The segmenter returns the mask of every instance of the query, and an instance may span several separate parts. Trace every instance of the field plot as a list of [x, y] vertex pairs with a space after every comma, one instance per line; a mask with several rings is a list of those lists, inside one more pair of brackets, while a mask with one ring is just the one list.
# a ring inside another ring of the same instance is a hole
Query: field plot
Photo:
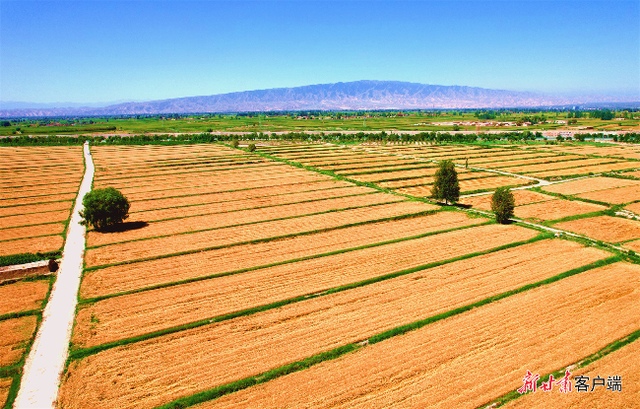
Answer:
[[61, 250], [64, 240], [63, 235], [78, 188], [84, 173], [83, 154], [82, 147], [0, 147], [0, 154], [0, 214], [0, 256], [5, 256], [22, 253], [42, 253]]
[[[618, 263], [582, 273], [536, 289], [510, 297], [358, 350], [343, 356], [200, 405], [195, 408], [246, 408], [308, 407], [341, 408], [440, 407], [475, 408], [521, 386], [527, 368], [535, 373], [547, 373], [574, 363], [637, 329], [640, 323], [637, 306], [640, 301], [640, 269], [635, 265]], [[553, 304], [553, 315], [545, 309], [530, 306]], [[557, 317], [573, 317], [570, 321]], [[446, 388], [441, 384], [447, 379]]]
[[13, 380], [12, 378], [0, 378], [0, 407], [4, 407], [8, 397]]
[[536, 147], [540, 150], [567, 153], [573, 153], [587, 155], [594, 155], [606, 157], [613, 157], [631, 159], [640, 159], [640, 149], [636, 146], [632, 145], [628, 146], [615, 146], [599, 144], [597, 144], [602, 146], [545, 146]]
[[[83, 396], [92, 401], [100, 396], [116, 407], [131, 407], [133, 402], [144, 407], [152, 407], [173, 398], [247, 377], [349, 343], [368, 338], [377, 333], [483, 299], [489, 296], [558, 274], [573, 268], [607, 257], [607, 253], [566, 241], [545, 240], [421, 271], [314, 299], [302, 301], [279, 308], [171, 335], [125, 347], [112, 349], [84, 359], [74, 366], [63, 389], [66, 396]], [[199, 360], [199, 365], [190, 365], [187, 361], [171, 368], [160, 368], [161, 362], [178, 362], [179, 351], [191, 350], [194, 344], [200, 348], [189, 357], [192, 362]], [[152, 390], [133, 386], [154, 384]], [[110, 385], [95, 390], [91, 385]], [[132, 376], [116, 378], [118, 372]], [[425, 293], [431, 294], [428, 299], [423, 298]]]
[[[228, 276], [112, 298], [96, 302], [87, 308], [79, 310], [73, 340], [74, 344], [89, 346], [110, 342], [193, 322], [287, 299], [315, 293], [440, 261], [534, 237], [536, 232], [512, 226], [488, 225], [381, 246]], [[447, 248], [437, 248], [437, 242], [454, 241]], [[423, 252], [424, 247], [436, 249], [430, 252]]]
[[629, 203], [640, 199], [640, 185], [638, 184], [629, 186], [609, 189], [600, 190], [581, 194], [576, 197], [614, 204], [620, 204]]
[[515, 216], [524, 219], [556, 220], [571, 216], [606, 210], [607, 207], [595, 204], [561, 199], [551, 201], [547, 201], [540, 203], [531, 204], [515, 207]]
[[148, 261], [121, 265], [85, 272], [80, 291], [81, 297], [87, 298], [100, 296], [216, 274], [223, 274], [244, 269], [248, 269], [339, 251], [415, 236], [436, 231], [440, 231], [483, 223], [486, 219], [469, 217], [463, 213], [453, 212], [440, 212], [435, 214], [361, 225], [260, 243], [242, 245]]
[[[377, 183], [381, 187], [394, 190], [399, 193], [425, 197], [430, 196], [430, 187], [433, 183], [438, 164], [432, 161], [450, 158], [487, 158], [494, 154], [502, 153], [510, 157], [518, 155], [520, 151], [511, 149], [445, 146], [418, 146], [414, 145], [404, 146], [380, 146], [371, 147], [355, 146], [351, 148], [335, 147], [336, 151], [341, 153], [330, 161], [311, 161], [303, 157], [296, 157], [296, 153], [289, 153], [285, 159], [294, 161], [320, 169], [333, 171], [357, 181]], [[459, 166], [457, 170], [460, 175], [461, 192], [492, 190], [501, 186], [516, 186], [530, 183], [530, 180], [484, 172], [475, 172]], [[267, 152], [277, 157], [282, 157], [275, 148]], [[345, 152], [351, 150], [351, 155]]]
[[3, 335], [0, 338], [0, 367], [4, 367], [12, 365], [18, 362], [22, 357], [25, 351], [27, 342], [35, 335], [37, 321], [37, 317], [33, 316], [22, 317], [0, 320], [0, 333]]
[[[512, 193], [514, 197], [516, 206], [522, 206], [524, 205], [555, 200], [555, 197], [528, 190], [514, 190]], [[492, 195], [488, 194], [487, 195], [468, 197], [462, 199], [460, 203], [469, 205], [475, 208], [490, 211], [491, 209], [491, 199]]]
[[[584, 367], [573, 371], [573, 380], [577, 376], [589, 376], [590, 389], [593, 385], [593, 380], [598, 377], [606, 379], [610, 376], [620, 376], [622, 380], [622, 392], [610, 392], [606, 387], [596, 386], [594, 391], [587, 393], [579, 393], [575, 389], [570, 393], [561, 393], [556, 389], [547, 393], [540, 392], [528, 394], [505, 404], [500, 408], [509, 409], [518, 408], [537, 409], [552, 408], [550, 407], [603, 409], [618, 408], [635, 408], [640, 407], [640, 382], [637, 382], [637, 377], [640, 370], [640, 342], [637, 340]], [[544, 381], [549, 379], [540, 374]]]
[[586, 178], [560, 183], [558, 183], [542, 187], [546, 191], [566, 195], [573, 195], [600, 190], [636, 185], [640, 184], [640, 181], [625, 179], [605, 177], [595, 177], [591, 178]]
[[630, 220], [618, 217], [606, 216], [595, 217], [575, 220], [556, 224], [555, 227], [584, 235], [595, 239], [613, 243], [618, 243], [635, 239], [640, 238], [640, 221]]
[[15, 283], [0, 285], [0, 316], [11, 313], [39, 309], [43, 308], [43, 304], [49, 289], [49, 280], [37, 280], [35, 281], [19, 281]]
[[141, 241], [114, 244], [96, 248], [88, 249], [85, 257], [86, 267], [92, 267], [115, 263], [127, 262], [183, 252], [190, 252], [241, 243], [270, 239], [277, 237], [307, 233], [348, 225], [404, 216], [423, 212], [437, 210], [436, 206], [415, 202], [399, 202], [395, 203], [353, 209], [288, 219], [217, 229], [213, 231], [205, 231], [179, 235], [154, 238]]
[[[589, 203], [560, 199], [533, 191], [523, 190], [516, 190], [511, 192], [513, 193], [516, 204], [514, 211], [515, 217], [523, 219], [555, 220], [566, 217], [605, 210], [608, 207]], [[488, 211], [491, 211], [491, 195], [485, 195], [483, 196], [468, 197], [462, 200], [463, 204], [471, 205], [472, 207]]]

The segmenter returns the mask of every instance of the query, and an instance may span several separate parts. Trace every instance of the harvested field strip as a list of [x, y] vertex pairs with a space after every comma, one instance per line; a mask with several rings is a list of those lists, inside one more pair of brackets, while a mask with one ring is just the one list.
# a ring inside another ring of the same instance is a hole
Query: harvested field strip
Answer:
[[[208, 318], [304, 295], [310, 294], [373, 278], [472, 253], [535, 237], [537, 232], [514, 226], [488, 225], [371, 248], [259, 270], [202, 281], [103, 300], [79, 310], [77, 316], [73, 339], [74, 344], [91, 347], [173, 327]], [[453, 243], [445, 248], [438, 248], [438, 244], [444, 242]], [[424, 248], [434, 249], [425, 253]]]
[[636, 214], [640, 214], [640, 202], [638, 202], [625, 206], [624, 210], [628, 210]]
[[494, 157], [497, 159], [489, 161], [498, 166], [508, 166], [525, 164], [535, 164], [536, 162], [543, 163], [551, 163], [576, 160], [585, 159], [589, 159], [583, 155], [565, 155], [554, 153], [520, 151], [523, 152], [517, 155], [502, 156], [500, 155], [497, 156], [491, 155], [486, 158], [490, 159]]
[[182, 160], [170, 161], [165, 161], [154, 163], [132, 163], [128, 162], [115, 164], [108, 160], [103, 162], [99, 160], [100, 165], [98, 168], [99, 173], [106, 175], [110, 178], [116, 178], [123, 174], [147, 172], [152, 173], [163, 170], [173, 170], [179, 173], [183, 173], [192, 168], [210, 168], [209, 171], [222, 171], [234, 169], [248, 169], [254, 167], [259, 167], [269, 163], [257, 156], [250, 158], [235, 159], [231, 158], [208, 158], [207, 160], [191, 161]]
[[[464, 180], [460, 181], [461, 193], [472, 192], [480, 190], [487, 190], [502, 186], [512, 186], [528, 184], [531, 181], [513, 177], [499, 176], [494, 177], [488, 177], [476, 179]], [[429, 185], [405, 187], [395, 189], [395, 192], [409, 195], [417, 197], [430, 197], [432, 186]]]
[[[77, 182], [79, 186], [82, 178], [67, 176], [69, 177], [42, 178], [37, 179], [39, 180], [30, 179], [22, 181], [14, 179], [10, 182], [3, 183], [0, 187], [0, 189], [21, 189], [25, 187], [38, 185], [41, 186], [54, 186], [60, 182], [71, 182], [69, 181]], [[39, 196], [43, 194], [39, 192], [35, 192], [30, 196]]]
[[[568, 157], [555, 155], [553, 156], [544, 156], [542, 157], [536, 156], [530, 159], [515, 160], [515, 158], [508, 160], [495, 159], [487, 162], [487, 161], [478, 163], [474, 162], [474, 166], [485, 168], [488, 168], [505, 171], [511, 171], [506, 167], [516, 167], [540, 164], [554, 164], [569, 161], [584, 159], [584, 157]], [[529, 157], [529, 155], [523, 155], [521, 156]]]
[[8, 399], [11, 388], [11, 386], [13, 382], [13, 378], [0, 378], [0, 407], [4, 407]]
[[630, 169], [638, 167], [638, 162], [619, 162], [605, 165], [591, 166], [550, 171], [533, 173], [532, 175], [538, 177], [568, 176], [577, 175], [582, 175], [590, 173], [606, 172], [615, 170]]
[[409, 195], [417, 197], [430, 197], [432, 193], [431, 192], [432, 186], [428, 185], [419, 186], [395, 189], [395, 192]]
[[200, 165], [189, 166], [185, 168], [177, 169], [172, 169], [142, 168], [138, 170], [127, 172], [126, 167], [117, 169], [116, 171], [112, 170], [108, 172], [99, 172], [105, 174], [98, 179], [102, 182], [109, 180], [113, 181], [124, 178], [136, 176], [141, 177], [151, 174], [155, 176], [170, 174], [186, 174], [198, 171], [212, 172], [219, 171], [236, 169], [259, 168], [262, 166], [269, 166], [272, 164], [257, 156], [253, 159], [241, 162], [227, 163]]
[[574, 220], [556, 224], [553, 227], [570, 231], [599, 240], [613, 243], [617, 243], [640, 238], [640, 221], [631, 220], [615, 217], [605, 215], [596, 217]]
[[61, 223], [54, 223], [52, 224], [46, 224], [24, 227], [19, 227], [0, 229], [0, 241], [3, 245], [8, 244], [6, 241], [35, 237], [39, 237], [55, 235], [63, 233], [65, 225]]
[[461, 192], [473, 191], [483, 189], [491, 189], [502, 186], [526, 185], [532, 181], [514, 177], [500, 176], [490, 177], [477, 179], [465, 180], [459, 181]]
[[[97, 158], [102, 162], [106, 162], [103, 166], [107, 169], [112, 169], [115, 171], [122, 168], [134, 169], [149, 168], [178, 167], [182, 166], [199, 165], [214, 163], [218, 164], [231, 163], [239, 163], [254, 159], [250, 156], [228, 155], [218, 155], [212, 154], [210, 155], [200, 155], [196, 156], [192, 155], [178, 155], [170, 157], [159, 157], [148, 156], [143, 160], [135, 160], [137, 157], [130, 155], [126, 157], [132, 160], [120, 161], [110, 158]], [[117, 166], [113, 167], [114, 163]]]
[[465, 227], [486, 222], [486, 219], [468, 217], [465, 213], [455, 212], [439, 212], [431, 215], [367, 224], [255, 244], [250, 244], [144, 262], [121, 265], [85, 272], [80, 290], [80, 298], [97, 297], [177, 282], [196, 279], [212, 275], [219, 275], [261, 267], [270, 267], [276, 264], [298, 261], [305, 258], [329, 255], [335, 252], [346, 252], [365, 246], [375, 246], [393, 240], [402, 240], [435, 232]]
[[[285, 306], [281, 308], [206, 326], [123, 347], [115, 348], [72, 363], [61, 394], [63, 402], [70, 404], [74, 396], [90, 396], [90, 403], [99, 395], [107, 398], [110, 405], [122, 406], [134, 401], [142, 407], [155, 407], [170, 400], [202, 392], [245, 377], [237, 383], [182, 401], [184, 407], [236, 390], [333, 358], [359, 348], [355, 342], [367, 338], [373, 343], [469, 310], [475, 305], [481, 305], [545, 283], [541, 281], [522, 287], [518, 286], [534, 281], [537, 277], [528, 276], [515, 263], [511, 263], [498, 253], [487, 255], [487, 261], [496, 260], [517, 275], [510, 278], [501, 270], [475, 264], [470, 266], [463, 261], [337, 293]], [[199, 350], [189, 357], [202, 363], [197, 366], [173, 357], [179, 351], [194, 350], [186, 345], [198, 345]], [[502, 286], [492, 285], [494, 276], [514, 290], [483, 299], [485, 295], [497, 294]], [[519, 261], [540, 271], [546, 270], [539, 261], [527, 262], [526, 257], [519, 255]], [[546, 280], [550, 282], [580, 271], [573, 270]], [[117, 385], [110, 389], [92, 390], [90, 385]], [[153, 388], [153, 392], [142, 396], [141, 384]], [[240, 341], [229, 344], [226, 339], [235, 334]], [[448, 303], [462, 306], [448, 313]], [[421, 292], [434, 293], [427, 303]], [[261, 376], [247, 380], [247, 376], [256, 375], [262, 371]], [[548, 277], [550, 273], [542, 272], [540, 277]], [[398, 327], [398, 321], [410, 323]], [[420, 329], [404, 336], [409, 336], [425, 329]], [[236, 362], [228, 361], [234, 353]], [[166, 368], [166, 362], [172, 362], [171, 368]], [[124, 373], [128, 375], [111, 382]], [[482, 300], [470, 305], [470, 300]], [[454, 346], [449, 341], [442, 344]], [[440, 280], [446, 288], [440, 288]]]
[[24, 205], [30, 204], [56, 202], [72, 200], [76, 198], [77, 192], [76, 193], [62, 194], [57, 194], [38, 196], [18, 198], [10, 199], [4, 199], [0, 200], [0, 207], [4, 207]]
[[142, 172], [146, 171], [149, 172], [173, 169], [174, 170], [180, 172], [190, 168], [200, 167], [216, 169], [221, 168], [227, 168], [244, 167], [252, 164], [261, 163], [264, 161], [256, 161], [256, 157], [248, 158], [216, 157], [207, 157], [209, 158], [196, 160], [181, 158], [177, 158], [173, 160], [134, 162], [131, 161], [119, 163], [109, 160], [98, 159], [100, 165], [97, 170], [102, 174], [108, 174], [113, 177], [123, 174]]
[[22, 216], [30, 215], [30, 217], [37, 218], [44, 214], [65, 211], [70, 211], [73, 205], [73, 201], [63, 201], [59, 202], [56, 202], [44, 204], [28, 205], [21, 205], [17, 206], [0, 208], [0, 226], [3, 224], [2, 219], [9, 217]]
[[214, 193], [187, 195], [156, 199], [131, 201], [130, 213], [141, 211], [153, 210], [172, 207], [179, 207], [210, 203], [227, 202], [242, 200], [254, 199], [258, 198], [324, 190], [346, 187], [352, 187], [354, 184], [344, 181], [328, 180], [308, 183], [302, 183], [261, 188], [252, 188]]
[[402, 171], [377, 173], [358, 175], [350, 175], [349, 177], [365, 182], [377, 182], [398, 180], [402, 180], [408, 178], [414, 177], [418, 177], [435, 174], [436, 168], [430, 168], [422, 167], [422, 168], [410, 170]]
[[[231, 393], [196, 407], [200, 408], [287, 407], [375, 408], [440, 406], [445, 407], [480, 407], [495, 398], [522, 386], [522, 378], [528, 369], [535, 373], [547, 373], [575, 362], [638, 328], [640, 316], [631, 312], [640, 300], [638, 295], [639, 275], [637, 266], [619, 263], [592, 270], [488, 304], [399, 336], [371, 345], [374, 337], [365, 348], [354, 345], [355, 352], [335, 351], [340, 357], [232, 394], [233, 389], [214, 390], [181, 402], [184, 407], [223, 392]], [[553, 303], [554, 315], [546, 310], [529, 307]], [[244, 387], [260, 382], [254, 378], [236, 386]], [[442, 388], [438, 379], [447, 379], [453, 387]], [[619, 280], [608, 280], [611, 274], [624, 277]], [[317, 361], [289, 369], [292, 372]], [[557, 320], [558, 316], [575, 318], [571, 320]], [[523, 316], [528, 317], [526, 326], [521, 321]], [[531, 338], [546, 340], [534, 343]], [[457, 342], [450, 342], [453, 335]]]
[[109, 233], [101, 233], [91, 230], [87, 235], [87, 247], [93, 247], [122, 242], [183, 233], [214, 229], [236, 225], [242, 225], [302, 216], [352, 208], [358, 208], [386, 203], [400, 202], [404, 197], [382, 193], [372, 193], [363, 195], [312, 201], [308, 202], [245, 210], [188, 217], [156, 222], [137, 230]]
[[[8, 189], [2, 193], [0, 193], [0, 199], [10, 199], [27, 197], [47, 195], [47, 194], [51, 194], [51, 186], [49, 185], [42, 188], [34, 189], [18, 189], [12, 188]], [[60, 194], [77, 192], [79, 184], [73, 183], [71, 187], [61, 186], [61, 183], [56, 183], [56, 193]]]
[[349, 154], [321, 159], [313, 158], [310, 160], [297, 157], [287, 158], [291, 160], [297, 161], [309, 166], [322, 167], [337, 165], [360, 164], [378, 160], [382, 158], [380, 154], [361, 154], [354, 152], [350, 152]]
[[513, 166], [503, 167], [499, 169], [502, 170], [517, 173], [529, 173], [538, 171], [542, 171], [563, 169], [580, 167], [594, 165], [600, 165], [607, 162], [614, 163], [620, 163], [619, 160], [593, 159], [574, 159], [576, 160], [555, 161], [548, 163], [537, 164], [533, 165], [519, 166], [511, 167]]
[[128, 194], [141, 192], [184, 188], [184, 187], [209, 186], [213, 188], [235, 183], [245, 183], [253, 181], [261, 181], [284, 180], [295, 177], [309, 177], [309, 172], [303, 172], [297, 169], [288, 169], [288, 171], [271, 174], [268, 172], [256, 172], [250, 175], [246, 174], [237, 174], [230, 176], [198, 177], [188, 180], [172, 181], [169, 177], [167, 181], [157, 180], [152, 183], [138, 184], [135, 178], [126, 181], [122, 181], [122, 190]]
[[544, 220], [556, 220], [571, 216], [584, 214], [606, 210], [607, 207], [589, 203], [557, 199], [558, 200], [547, 201], [540, 203], [531, 204], [517, 207], [515, 210], [515, 216], [523, 219], [534, 218]]
[[[248, 189], [255, 189], [268, 187], [294, 185], [331, 180], [328, 176], [316, 174], [310, 174], [309, 176], [284, 178], [265, 181], [256, 180], [243, 183], [231, 183], [223, 187], [219, 185], [214, 192], [229, 192]], [[206, 185], [201, 187], [189, 188], [183, 188], [163, 190], [149, 192], [133, 193], [127, 196], [131, 201], [167, 198], [179, 196], [187, 196], [199, 194], [205, 194], [212, 193], [213, 187]]]
[[22, 281], [8, 284], [0, 285], [0, 316], [31, 310], [41, 309], [49, 291], [50, 282], [47, 278], [46, 280]]
[[[39, 225], [66, 221], [69, 218], [70, 210], [64, 210], [62, 211], [56, 211], [41, 213], [35, 213], [29, 214], [0, 217], [0, 235], [4, 234], [1, 229], [3, 229], [21, 226]], [[6, 209], [15, 209], [13, 208], [3, 208]], [[70, 202], [61, 202], [66, 204]]]
[[[491, 168], [503, 166], [527, 164], [545, 160], [551, 161], [559, 157], [559, 155], [552, 153], [537, 153], [527, 154], [525, 153], [520, 155], [493, 155], [485, 157], [470, 159], [468, 163], [477, 166], [487, 168]], [[466, 163], [463, 158], [454, 161], [458, 163]]]
[[415, 161], [398, 161], [397, 163], [384, 166], [375, 166], [370, 168], [352, 169], [347, 169], [336, 171], [334, 173], [345, 176], [351, 176], [376, 173], [389, 172], [399, 170], [424, 169], [427, 169], [438, 166], [435, 163]]
[[423, 169], [429, 169], [436, 166], [435, 164], [424, 162], [426, 163], [390, 166], [354, 171], [356, 172], [344, 171], [334, 172], [344, 176], [350, 177], [355, 176], [377, 175], [403, 171], [417, 171]]
[[[637, 330], [635, 340], [585, 366], [580, 364], [581, 368], [571, 371], [574, 379], [578, 376], [587, 376], [590, 380], [600, 377], [607, 378], [614, 375], [620, 376], [623, 381], [623, 389], [621, 394], [606, 390], [604, 386], [598, 387], [591, 393], [562, 393], [557, 390], [546, 393], [531, 393], [520, 397], [507, 403], [499, 408], [514, 408], [541, 409], [554, 407], [577, 408], [632, 408], [640, 406], [640, 383], [634, 381], [640, 371], [640, 343], [637, 339]], [[548, 376], [541, 374], [541, 380], [547, 381]], [[559, 380], [564, 374], [555, 377]], [[631, 382], [624, 382], [627, 379], [631, 379]]]
[[4, 242], [0, 248], [0, 256], [27, 253], [44, 253], [58, 250], [62, 247], [63, 241], [63, 237], [59, 234], [54, 236], [49, 236], [33, 238], [27, 238]]
[[342, 170], [349, 171], [361, 169], [366, 168], [372, 168], [379, 167], [383, 165], [415, 164], [419, 164], [421, 162], [414, 160], [406, 160], [398, 158], [399, 159], [388, 160], [386, 157], [385, 160], [380, 160], [376, 161], [374, 160], [360, 164], [344, 165], [325, 166], [320, 168], [325, 170], [338, 171]]
[[126, 221], [154, 221], [208, 214], [232, 212], [238, 211], [294, 204], [295, 203], [305, 203], [320, 200], [324, 200], [343, 197], [348, 197], [376, 192], [376, 190], [364, 187], [356, 186], [350, 187], [318, 191], [298, 193], [265, 197], [247, 200], [198, 205], [160, 210], [132, 213]]
[[[516, 190], [511, 192], [514, 197], [516, 206], [520, 206], [530, 204], [549, 201], [557, 199], [553, 196], [547, 195], [533, 191], [527, 190]], [[491, 209], [491, 201], [492, 195], [488, 194], [487, 195], [462, 198], [461, 203], [469, 205], [475, 208], [490, 211]]]
[[[419, 177], [415, 178], [408, 178], [399, 180], [389, 181], [385, 181], [377, 183], [380, 187], [388, 188], [391, 189], [400, 187], [417, 186], [431, 184], [435, 181], [435, 177]], [[495, 174], [487, 172], [476, 172], [464, 172], [458, 175], [458, 181], [473, 179], [479, 179], [489, 177], [495, 177]]]
[[242, 169], [252, 165], [261, 164], [265, 166], [271, 166], [271, 163], [266, 162], [261, 158], [253, 161], [235, 165], [222, 165], [216, 166], [212, 165], [206, 166], [200, 166], [190, 167], [186, 169], [173, 170], [173, 169], [162, 170], [162, 171], [151, 169], [145, 171], [133, 172], [127, 172], [119, 174], [109, 173], [109, 176], [100, 177], [97, 181], [103, 184], [108, 182], [117, 183], [121, 180], [136, 177], [145, 177], [152, 174], [155, 177], [163, 175], [185, 175], [196, 172], [203, 172], [221, 170], [238, 169]]
[[578, 195], [579, 198], [593, 200], [607, 203], [618, 204], [622, 204], [632, 202], [640, 199], [640, 185], [636, 184], [631, 186], [601, 190], [585, 193]]
[[594, 191], [640, 184], [640, 181], [635, 180], [603, 177], [595, 177], [554, 184], [549, 186], [544, 186], [543, 189], [549, 192], [567, 195], [572, 195]]
[[48, 182], [29, 181], [21, 184], [14, 183], [2, 184], [1, 189], [10, 189], [12, 190], [3, 192], [3, 195], [7, 194], [24, 193], [24, 196], [36, 196], [41, 195], [49, 189], [50, 192], [52, 183], [55, 183], [55, 186], [59, 186], [62, 192], [72, 190], [75, 186], [79, 186], [80, 182], [80, 178], [66, 178], [63, 180], [57, 180], [53, 182]]
[[25, 345], [34, 335], [38, 318], [35, 316], [24, 316], [26, 317], [13, 318], [0, 321], [0, 333], [3, 335], [0, 338], [0, 367], [12, 365], [20, 360], [25, 350]]
[[[254, 177], [248, 178], [242, 178], [239, 173], [233, 180], [227, 180], [227, 178], [223, 178], [224, 182], [220, 182], [220, 178], [215, 176], [212, 177], [208, 175], [200, 177], [196, 177], [189, 179], [174, 180], [170, 178], [163, 180], [162, 179], [141, 183], [136, 179], [123, 180], [121, 184], [113, 185], [129, 194], [173, 190], [178, 190], [188, 188], [211, 186], [242, 182], [260, 180]], [[269, 179], [284, 179], [288, 177], [292, 177], [301, 178], [310, 176], [308, 172], [305, 174], [295, 174], [289, 175], [283, 174], [269, 177]]]
[[152, 239], [141, 242], [136, 242], [116, 244], [88, 250], [85, 256], [85, 267], [92, 267], [111, 264], [115, 264], [137, 260], [141, 261], [169, 254], [175, 254], [238, 244], [295, 235], [377, 220], [381, 221], [388, 218], [392, 218], [436, 210], [438, 206], [417, 202], [400, 202], [333, 212], [261, 223], [257, 229], [255, 224], [218, 229], [213, 232], [209, 231]]

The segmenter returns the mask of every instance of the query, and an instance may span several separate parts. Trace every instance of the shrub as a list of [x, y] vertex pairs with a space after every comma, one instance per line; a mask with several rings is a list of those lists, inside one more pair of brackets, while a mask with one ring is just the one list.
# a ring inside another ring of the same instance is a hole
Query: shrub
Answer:
[[232, 147], [234, 148], [238, 148], [239, 144], [238, 140], [237, 139], [233, 139], [231, 142]]
[[495, 213], [497, 222], [501, 224], [507, 223], [514, 215], [515, 200], [513, 194], [507, 187], [501, 187], [497, 188], [492, 197], [491, 204], [491, 210]]
[[440, 163], [440, 166], [435, 175], [435, 181], [431, 192], [433, 197], [437, 200], [444, 200], [446, 204], [456, 202], [459, 200], [460, 192], [460, 188], [457, 175], [454, 164], [451, 160], [445, 160]]
[[254, 152], [256, 149], [256, 145], [253, 143], [252, 143], [248, 145], [248, 151], [250, 152]]
[[84, 210], [79, 213], [82, 218], [81, 224], [86, 226], [90, 225], [100, 231], [109, 229], [125, 220], [128, 216], [128, 212], [130, 205], [126, 197], [120, 192], [112, 187], [101, 189], [95, 189], [85, 195], [83, 199]]

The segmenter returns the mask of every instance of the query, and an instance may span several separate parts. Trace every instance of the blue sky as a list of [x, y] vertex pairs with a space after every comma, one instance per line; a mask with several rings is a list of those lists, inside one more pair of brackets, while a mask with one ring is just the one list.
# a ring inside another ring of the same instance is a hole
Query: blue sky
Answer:
[[478, 1], [232, 1], [110, 1], [0, 0], [0, 101], [59, 102], [106, 102], [128, 100], [147, 100], [360, 80], [393, 80], [445, 85], [459, 85], [560, 94], [626, 95], [640, 100], [640, 1], [628, 1]]

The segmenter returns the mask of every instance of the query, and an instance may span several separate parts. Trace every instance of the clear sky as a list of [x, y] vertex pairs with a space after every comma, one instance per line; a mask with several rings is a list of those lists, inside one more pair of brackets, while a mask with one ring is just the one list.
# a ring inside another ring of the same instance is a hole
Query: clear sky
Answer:
[[160, 99], [359, 80], [391, 80], [561, 94], [627, 95], [640, 100], [640, 1], [545, 1], [539, 0], [517, 1], [329, 1], [110, 1], [0, 0], [0, 101], [59, 102], [102, 102]]

